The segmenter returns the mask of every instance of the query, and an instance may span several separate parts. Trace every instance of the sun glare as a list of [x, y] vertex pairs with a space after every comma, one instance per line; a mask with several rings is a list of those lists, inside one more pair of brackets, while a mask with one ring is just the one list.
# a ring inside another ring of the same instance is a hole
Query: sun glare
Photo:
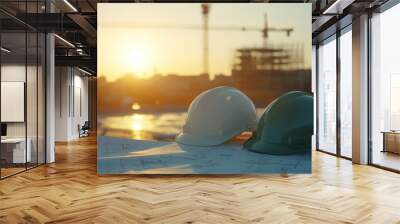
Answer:
[[142, 129], [142, 124], [140, 122], [136, 121], [132, 124], [132, 130], [135, 131], [141, 131]]
[[144, 57], [143, 53], [139, 52], [132, 52], [130, 59], [130, 63], [131, 62], [133, 67], [138, 69], [143, 67], [144, 63]]
[[131, 117], [132, 122], [131, 125], [131, 130], [136, 131], [141, 131], [143, 128], [144, 116], [140, 114], [133, 114]]
[[140, 110], [141, 108], [140, 104], [136, 103], [134, 103], [131, 108], [133, 109], [131, 110]]
[[132, 49], [126, 50], [121, 61], [123, 61], [123, 67], [124, 65], [126, 71], [135, 75], [136, 77], [143, 78], [149, 75], [150, 75], [151, 69], [151, 65], [149, 53], [143, 49], [137, 48]]

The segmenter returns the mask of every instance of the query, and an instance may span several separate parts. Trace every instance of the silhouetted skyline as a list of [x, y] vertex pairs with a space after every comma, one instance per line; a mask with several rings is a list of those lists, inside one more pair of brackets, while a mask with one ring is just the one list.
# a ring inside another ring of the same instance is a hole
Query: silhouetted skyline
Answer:
[[[128, 73], [135, 74], [139, 77], [144, 77], [154, 73], [171, 74], [193, 75], [202, 73], [203, 57], [203, 33], [201, 29], [196, 30], [151, 28], [151, 24], [168, 24], [172, 25], [189, 24], [202, 26], [203, 23], [200, 4], [99, 4], [98, 15], [99, 75], [106, 75], [110, 81]], [[219, 26], [264, 27], [264, 14], [268, 13], [268, 26], [273, 27], [295, 29], [289, 38], [283, 33], [269, 33], [268, 43], [278, 45], [303, 44], [304, 62], [306, 68], [310, 68], [311, 54], [311, 4], [270, 4], [254, 3], [252, 4], [211, 4], [209, 19], [209, 26]], [[243, 47], [262, 47], [262, 36], [260, 31], [231, 31], [209, 30], [209, 59], [211, 75], [220, 74], [230, 75], [235, 56], [236, 49]], [[147, 23], [150, 28], [144, 28]]]

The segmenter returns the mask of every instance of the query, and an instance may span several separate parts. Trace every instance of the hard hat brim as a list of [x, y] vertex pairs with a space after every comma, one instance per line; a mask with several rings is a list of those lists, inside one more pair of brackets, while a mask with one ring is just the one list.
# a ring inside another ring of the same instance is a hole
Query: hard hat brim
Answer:
[[251, 138], [249, 140], [244, 143], [244, 147], [253, 152], [266, 154], [275, 155], [283, 155], [302, 154], [311, 152], [311, 146], [309, 146], [303, 145], [305, 146], [292, 147], [288, 145], [280, 143], [262, 142], [258, 141], [257, 139]]

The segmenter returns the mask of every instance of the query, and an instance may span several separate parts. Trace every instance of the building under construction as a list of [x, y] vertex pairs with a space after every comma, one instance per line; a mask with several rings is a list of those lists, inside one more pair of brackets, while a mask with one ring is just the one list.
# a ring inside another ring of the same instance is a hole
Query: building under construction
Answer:
[[232, 67], [231, 76], [217, 75], [212, 83], [219, 85], [228, 85], [236, 87], [246, 92], [254, 101], [259, 106], [271, 101], [282, 93], [292, 90], [298, 90], [310, 92], [311, 72], [304, 64], [304, 59], [301, 45], [291, 45], [283, 47], [273, 46], [272, 43], [269, 47], [240, 48], [236, 50], [234, 57], [234, 62]]
[[295, 46], [287, 48], [279, 47], [272, 47], [250, 48], [241, 48], [236, 50], [235, 60], [233, 66], [232, 71], [232, 75], [253, 74], [262, 74], [284, 70], [300, 70], [304, 69], [304, 62], [302, 54], [302, 47]]

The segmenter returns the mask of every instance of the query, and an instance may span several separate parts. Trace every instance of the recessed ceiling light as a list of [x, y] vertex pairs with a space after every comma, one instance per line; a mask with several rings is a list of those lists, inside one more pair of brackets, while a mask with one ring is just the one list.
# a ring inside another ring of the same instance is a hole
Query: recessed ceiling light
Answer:
[[68, 0], [64, 0], [64, 3], [68, 5], [74, 12], [78, 12], [78, 11]]
[[1, 47], [1, 49], [0, 47], [1, 51], [8, 53], [9, 53], [12, 51], [4, 47]]
[[343, 14], [343, 10], [345, 9], [355, 2], [357, 0], [336, 0], [324, 10], [322, 14], [326, 15], [333, 14], [331, 15], [336, 15]]
[[63, 42], [73, 48], [75, 48], [75, 45], [68, 41], [62, 37], [56, 34], [53, 35]]
[[84, 73], [85, 74], [89, 75], [90, 76], [94, 75], [93, 74], [85, 70], [78, 67], [78, 70]]

